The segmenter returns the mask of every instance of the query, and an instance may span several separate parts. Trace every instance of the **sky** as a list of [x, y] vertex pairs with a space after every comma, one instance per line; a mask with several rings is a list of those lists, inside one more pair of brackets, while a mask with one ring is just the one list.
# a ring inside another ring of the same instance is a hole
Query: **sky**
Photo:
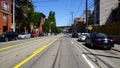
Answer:
[[[85, 9], [85, 1], [87, 0], [32, 0], [33, 4], [34, 4], [34, 8], [36, 12], [41, 12], [46, 15], [46, 19], [48, 16], [50, 11], [54, 11], [55, 12], [56, 22], [57, 26], [70, 26], [72, 23], [72, 12], [73, 14], [73, 18], [79, 18], [83, 16], [83, 13]], [[91, 7], [90, 5], [89, 9], [93, 9], [93, 5], [93, 0], [88, 0], [88, 4], [91, 5], [92, 5]]]

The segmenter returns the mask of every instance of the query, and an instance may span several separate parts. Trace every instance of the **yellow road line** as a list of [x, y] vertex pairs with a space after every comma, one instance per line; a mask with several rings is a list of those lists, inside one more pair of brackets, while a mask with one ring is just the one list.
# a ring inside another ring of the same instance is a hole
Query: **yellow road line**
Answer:
[[8, 49], [19, 46], [32, 43], [38, 41], [42, 40], [40, 39], [38, 40], [37, 40], [26, 42], [19, 44], [11, 45], [7, 47], [1, 48], [0, 47], [0, 51]]
[[16, 68], [20, 68], [20, 67], [31, 59], [39, 53], [41, 52], [49, 46], [53, 44], [58, 38], [55, 39], [51, 42], [45, 45], [44, 45], [33, 52], [32, 55], [31, 55], [27, 58], [15, 66], [13, 67]]

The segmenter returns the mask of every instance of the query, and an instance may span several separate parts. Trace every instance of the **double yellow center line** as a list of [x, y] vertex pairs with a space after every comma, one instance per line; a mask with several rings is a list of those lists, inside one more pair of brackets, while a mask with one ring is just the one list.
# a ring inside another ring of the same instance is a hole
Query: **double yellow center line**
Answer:
[[45, 49], [49, 46], [53, 44], [58, 38], [55, 39], [51, 41], [53, 42], [47, 43], [49, 44], [44, 45], [33, 52], [32, 55], [31, 55], [27, 58], [15, 66], [13, 67], [15, 68], [19, 68], [24, 64], [34, 57]]

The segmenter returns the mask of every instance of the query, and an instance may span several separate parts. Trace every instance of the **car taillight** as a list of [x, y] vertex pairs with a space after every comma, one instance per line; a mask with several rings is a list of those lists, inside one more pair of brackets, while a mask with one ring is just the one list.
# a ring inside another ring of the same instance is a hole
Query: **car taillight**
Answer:
[[114, 42], [116, 40], [114, 39], [110, 39], [110, 41]]
[[103, 39], [98, 38], [94, 40], [98, 41], [101, 41]]

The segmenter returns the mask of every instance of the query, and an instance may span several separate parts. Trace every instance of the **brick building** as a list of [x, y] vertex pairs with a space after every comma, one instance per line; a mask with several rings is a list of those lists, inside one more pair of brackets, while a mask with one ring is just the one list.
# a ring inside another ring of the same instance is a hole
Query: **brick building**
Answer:
[[12, 0], [0, 0], [0, 33], [2, 33], [6, 32], [11, 31], [12, 19]]

